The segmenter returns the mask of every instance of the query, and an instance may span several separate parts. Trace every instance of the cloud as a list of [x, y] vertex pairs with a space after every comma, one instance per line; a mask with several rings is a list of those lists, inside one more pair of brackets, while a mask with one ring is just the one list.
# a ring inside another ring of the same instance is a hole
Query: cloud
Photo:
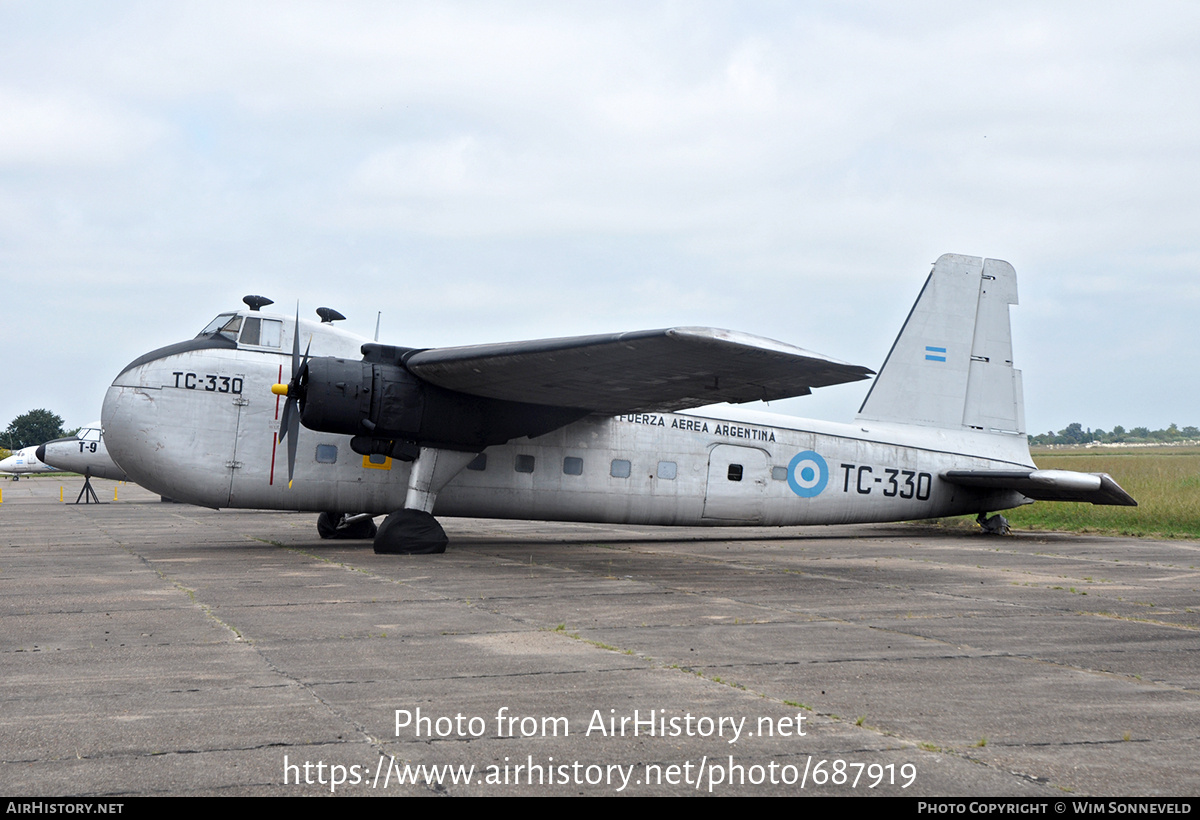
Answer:
[[[59, 307], [56, 321], [73, 333], [47, 343], [19, 375], [30, 385], [73, 366], [77, 331], [113, 338], [98, 319], [129, 313], [110, 371], [146, 348], [189, 334], [247, 291], [335, 306], [369, 325], [381, 309], [410, 343], [425, 344], [670, 324], [714, 324], [774, 336], [842, 358], [877, 365], [932, 259], [947, 250], [1008, 258], [1023, 278], [1018, 339], [1039, 339], [1024, 366], [1037, 428], [1080, 420], [1070, 408], [1141, 401], [1149, 426], [1187, 422], [1171, 368], [1148, 361], [1121, 391], [1080, 367], [1038, 385], [1038, 367], [1055, 368], [1084, 343], [1099, 368], [1151, 335], [1194, 365], [1190, 312], [1200, 307], [1196, 286], [1200, 114], [1180, 90], [1200, 86], [1199, 11], [1185, 4], [911, 4], [639, 3], [128, 3], [0, 6], [0, 273], [7, 302], [39, 303], [49, 282], [80, 297]], [[105, 367], [96, 363], [93, 392], [103, 392]]]
[[0, 166], [30, 166], [48, 169], [73, 169], [95, 165], [110, 165], [128, 161], [146, 149], [162, 136], [162, 127], [152, 119], [91, 96], [69, 93], [50, 95], [35, 94], [0, 87]]

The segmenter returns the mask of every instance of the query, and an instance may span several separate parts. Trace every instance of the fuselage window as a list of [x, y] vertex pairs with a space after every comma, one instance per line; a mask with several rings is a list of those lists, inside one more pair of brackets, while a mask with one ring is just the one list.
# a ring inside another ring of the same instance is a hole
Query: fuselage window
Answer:
[[521, 473], [533, 473], [535, 465], [535, 457], [531, 455], [517, 455], [515, 462], [515, 471]]
[[668, 480], [675, 480], [677, 473], [677, 466], [676, 462], [670, 461], [659, 461], [657, 469], [657, 474], [658, 478]]
[[563, 461], [563, 473], [567, 475], [573, 475], [577, 476], [582, 474], [583, 468], [583, 462], [582, 458], [576, 457], [565, 457]]
[[788, 467], [776, 466], [772, 468], [772, 479], [778, 481], [786, 481], [788, 477]]
[[468, 464], [467, 469], [474, 471], [482, 471], [486, 470], [487, 462], [487, 453], [480, 453], [473, 461]]
[[631, 473], [631, 462], [623, 459], [614, 459], [611, 463], [610, 476], [618, 478], [628, 478]]
[[319, 463], [326, 463], [331, 464], [337, 462], [338, 449], [336, 445], [326, 444], [318, 444], [316, 447], [316, 461]]
[[730, 464], [728, 470], [727, 476], [729, 481], [733, 481], [740, 482], [743, 477], [743, 465], [739, 464]]

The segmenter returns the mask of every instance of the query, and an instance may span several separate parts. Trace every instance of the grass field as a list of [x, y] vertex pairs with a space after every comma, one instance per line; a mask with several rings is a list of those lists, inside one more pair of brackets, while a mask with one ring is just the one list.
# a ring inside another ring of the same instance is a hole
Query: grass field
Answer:
[[1137, 508], [1096, 506], [1089, 504], [1042, 502], [1003, 513], [1014, 528], [1060, 530], [1174, 538], [1200, 538], [1200, 447], [1100, 448], [1071, 450], [1033, 451], [1034, 462], [1041, 468], [1108, 473], [1140, 503]]

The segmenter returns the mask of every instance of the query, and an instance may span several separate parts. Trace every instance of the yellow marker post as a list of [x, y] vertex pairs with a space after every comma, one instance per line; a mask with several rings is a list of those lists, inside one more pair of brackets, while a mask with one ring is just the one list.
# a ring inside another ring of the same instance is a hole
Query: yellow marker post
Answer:
[[115, 503], [118, 499], [117, 495], [118, 491], [118, 487], [114, 485], [114, 495], [113, 500]]
[[0, 503], [2, 503], [2, 488], [0, 488]]
[[64, 495], [63, 497], [64, 489], [62, 485], [60, 485], [60, 502], [61, 504], [64, 500]]

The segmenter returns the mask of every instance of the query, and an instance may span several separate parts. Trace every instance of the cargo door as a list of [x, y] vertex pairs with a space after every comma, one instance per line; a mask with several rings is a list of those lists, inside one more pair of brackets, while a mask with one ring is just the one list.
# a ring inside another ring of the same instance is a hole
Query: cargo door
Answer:
[[762, 521], [767, 488], [769, 454], [760, 449], [720, 443], [711, 450], [704, 507], [702, 517], [705, 519], [754, 523]]

